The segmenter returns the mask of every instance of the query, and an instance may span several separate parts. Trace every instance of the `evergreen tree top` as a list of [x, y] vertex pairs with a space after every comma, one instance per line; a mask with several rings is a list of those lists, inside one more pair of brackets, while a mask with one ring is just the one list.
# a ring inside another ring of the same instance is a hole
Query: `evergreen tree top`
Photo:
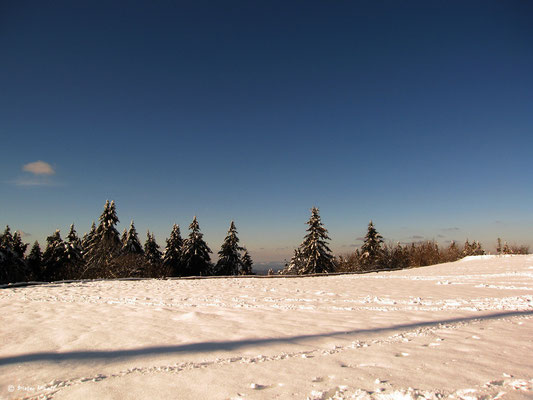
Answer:
[[100, 227], [106, 230], [113, 227], [119, 222], [120, 222], [117, 216], [116, 211], [115, 205], [114, 201], [109, 202], [109, 200], [107, 200], [104, 207], [104, 210], [99, 218], [100, 223]]
[[310, 219], [306, 223], [310, 227], [305, 231], [309, 232], [304, 238], [304, 242], [313, 238], [325, 240], [331, 240], [327, 232], [328, 232], [323, 225], [319, 213], [319, 209], [316, 207], [312, 207], [311, 211], [311, 215]]
[[175, 224], [173, 224], [173, 227], [171, 233], [171, 238], [177, 238], [177, 237], [181, 238], [181, 234], [179, 225]]
[[41, 257], [41, 249], [39, 244], [38, 241], [35, 241], [30, 251], [29, 258]]
[[145, 254], [148, 260], [151, 264], [155, 264], [159, 262], [162, 254], [160, 250], [159, 251], [159, 246], [156, 242], [154, 234], [147, 230], [147, 239], [145, 243]]
[[363, 244], [361, 248], [361, 253], [362, 261], [366, 266], [370, 267], [374, 267], [378, 262], [383, 250], [381, 245], [383, 242], [383, 237], [379, 234], [374, 226], [372, 219], [369, 223], [367, 233]]
[[377, 231], [374, 225], [372, 220], [369, 221], [367, 233], [365, 236], [365, 241], [369, 241], [368, 240], [380, 243], [383, 243], [383, 238]]
[[183, 240], [181, 236], [179, 225], [175, 224], [174, 224], [169, 238], [166, 240], [167, 246], [166, 244], [166, 249], [168, 252], [171, 248], [172, 249], [179, 252], [183, 243]]
[[16, 231], [12, 239], [12, 250], [19, 256], [17, 257], [23, 258], [25, 253], [28, 246], [28, 244], [24, 243], [22, 240], [22, 236], [20, 232]]
[[79, 241], [79, 239], [77, 235], [77, 233], [74, 227], [74, 224], [71, 224], [69, 233], [67, 236], [68, 241], [71, 243], [73, 243]]
[[183, 246], [183, 240], [181, 236], [179, 225], [173, 224], [172, 230], [169, 237], [166, 241], [166, 245], [164, 253], [164, 263], [172, 268], [173, 275], [177, 275], [181, 274], [181, 262]]
[[[134, 225], [133, 219], [130, 224], [129, 230], [125, 233], [125, 237], [123, 239], [123, 246], [122, 250], [130, 253], [137, 254], [143, 254], [143, 248], [138, 238], [138, 235]], [[149, 230], [147, 235], [150, 235]]]
[[136, 229], [134, 225], [134, 220], [131, 220], [128, 232], [129, 235], [136, 234]]
[[60, 234], [60, 230], [58, 229], [56, 229], [54, 233], [51, 235], [47, 237], [47, 241], [54, 241], [58, 240], [62, 241], [61, 235]]
[[200, 230], [199, 224], [195, 215], [193, 219], [193, 220], [189, 226], [189, 230], [196, 232]]
[[11, 230], [9, 225], [6, 225], [6, 227], [4, 231], [3, 236], [11, 236]]
[[234, 256], [238, 258], [239, 254], [238, 252], [244, 248], [238, 246], [239, 240], [237, 236], [237, 231], [235, 226], [234, 221], [231, 221], [227, 234], [221, 247], [221, 249], [218, 253], [221, 258]]
[[3, 234], [1, 235], [0, 236], [0, 244], [8, 248], [11, 248], [13, 245], [13, 238], [9, 225], [6, 225], [6, 227]]

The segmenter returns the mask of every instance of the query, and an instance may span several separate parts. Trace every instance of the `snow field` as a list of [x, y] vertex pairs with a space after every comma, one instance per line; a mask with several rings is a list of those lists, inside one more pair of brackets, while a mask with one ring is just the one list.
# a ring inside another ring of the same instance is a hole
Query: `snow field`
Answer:
[[507, 257], [475, 257], [452, 263], [416, 269], [369, 274], [289, 279], [248, 279], [105, 281], [47, 285], [0, 290], [0, 305], [4, 322], [0, 327], [2, 346], [0, 350], [0, 397], [5, 398], [45, 398], [56, 399], [99, 398], [134, 399], [150, 398], [207, 399], [418, 399], [524, 399], [533, 397], [533, 259], [530, 255]]

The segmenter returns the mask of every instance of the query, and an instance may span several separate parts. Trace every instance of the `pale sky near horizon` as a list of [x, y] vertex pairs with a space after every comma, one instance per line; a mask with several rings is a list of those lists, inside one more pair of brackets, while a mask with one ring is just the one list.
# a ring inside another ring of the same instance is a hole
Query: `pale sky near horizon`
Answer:
[[311, 206], [319, 206], [335, 254], [353, 251], [371, 218], [386, 240], [408, 242], [433, 238], [444, 244], [451, 240], [477, 239], [492, 250], [498, 236], [510, 242], [533, 244], [533, 192], [531, 163], [533, 138], [533, 3], [521, 1], [397, 1], [193, 2], [53, 2], [10, 1], [0, 4], [0, 141], [0, 224], [26, 233], [25, 242], [43, 241], [58, 227], [64, 236], [73, 221], [81, 236], [100, 215], [106, 199], [116, 200], [121, 232], [133, 218], [143, 243], [149, 228], [162, 246], [174, 223], [179, 223], [184, 237], [194, 214], [211, 248], [216, 255], [232, 219], [236, 222], [241, 242], [249, 248], [255, 261], [284, 261], [302, 240]]

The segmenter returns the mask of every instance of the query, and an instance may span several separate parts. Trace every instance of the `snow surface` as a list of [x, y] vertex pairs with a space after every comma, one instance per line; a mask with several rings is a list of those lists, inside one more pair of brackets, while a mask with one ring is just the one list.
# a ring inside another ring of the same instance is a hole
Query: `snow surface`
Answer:
[[533, 399], [533, 256], [508, 257], [473, 257], [453, 263], [408, 270], [360, 275], [294, 278], [250, 278], [183, 280], [104, 281], [53, 284], [0, 290], [1, 323], [0, 374], [0, 398], [107, 399], [364, 399], [401, 400], [424, 399]]

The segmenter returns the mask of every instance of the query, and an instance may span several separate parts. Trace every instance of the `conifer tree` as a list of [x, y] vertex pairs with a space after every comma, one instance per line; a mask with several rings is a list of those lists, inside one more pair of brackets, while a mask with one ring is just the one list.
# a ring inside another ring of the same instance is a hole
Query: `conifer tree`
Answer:
[[31, 249], [29, 254], [26, 259], [26, 262], [31, 272], [33, 279], [39, 280], [42, 279], [42, 253], [38, 241], [35, 241]]
[[334, 272], [335, 268], [334, 258], [327, 243], [330, 239], [327, 231], [323, 225], [320, 217], [318, 207], [311, 208], [311, 217], [307, 223], [308, 227], [306, 235], [300, 249], [302, 261], [302, 267], [299, 272], [301, 274], [324, 273]]
[[468, 239], [466, 239], [463, 249], [463, 254], [464, 256], [468, 256], [472, 255], [473, 251], [473, 248]]
[[143, 248], [140, 242], [134, 225], [134, 221], [132, 220], [128, 231], [124, 230], [123, 240], [122, 243], [123, 243], [121, 251], [124, 254], [137, 254], [141, 255], [144, 253]]
[[67, 240], [65, 244], [65, 250], [66, 266], [65, 270], [66, 275], [63, 279], [75, 279], [79, 277], [81, 273], [81, 266], [83, 263], [83, 253], [81, 241], [78, 237], [76, 232], [74, 228], [74, 224], [71, 224], [69, 233], [67, 236]]
[[93, 221], [89, 232], [85, 234], [82, 240], [82, 246], [84, 257], [85, 259], [87, 253], [89, 249], [92, 245], [96, 236], [96, 229], [95, 222]]
[[285, 264], [285, 268], [278, 272], [281, 275], [296, 275], [300, 274], [303, 269], [304, 262], [301, 251], [302, 243], [299, 247], [294, 250], [294, 254], [289, 262]]
[[183, 238], [181, 237], [179, 225], [174, 224], [170, 236], [166, 241], [166, 247], [164, 252], [163, 263], [167, 270], [171, 276], [180, 276], [184, 273], [182, 266]]
[[24, 244], [13, 236], [9, 226], [6, 226], [4, 233], [0, 235], [0, 283], [19, 282], [26, 280], [29, 274], [28, 269], [24, 260], [20, 255], [24, 253], [26, 247], [22, 250]]
[[110, 269], [112, 277], [150, 277], [152, 267], [147, 268], [147, 262], [144, 256], [144, 251], [139, 239], [132, 219], [128, 230], [125, 229], [121, 239], [121, 248], [117, 255], [112, 260]]
[[370, 221], [368, 227], [367, 233], [363, 244], [361, 248], [361, 264], [366, 270], [371, 269], [375, 269], [379, 267], [379, 263], [382, 252], [382, 247], [383, 239], [381, 235], [376, 230], [372, 221]]
[[241, 263], [241, 267], [240, 274], [243, 275], [253, 275], [252, 268], [253, 262], [250, 255], [248, 251], [244, 247], [244, 252], [242, 256]]
[[473, 243], [472, 250], [473, 255], [484, 255], [485, 253], [480, 242], [478, 241], [476, 241]]
[[241, 260], [240, 251], [244, 249], [239, 246], [239, 240], [237, 236], [237, 231], [234, 222], [231, 220], [230, 228], [218, 254], [219, 255], [219, 259], [216, 265], [215, 270], [216, 274], [225, 276], [234, 275], [238, 275], [241, 267]]
[[42, 264], [44, 268], [44, 279], [50, 281], [62, 280], [66, 278], [66, 267], [67, 261], [65, 244], [61, 237], [59, 230], [56, 230], [51, 236], [47, 237], [47, 245], [43, 255]]
[[147, 231], [147, 239], [145, 243], [144, 250], [145, 256], [148, 263], [152, 266], [158, 266], [161, 261], [162, 253], [159, 246], [156, 242], [154, 235]]
[[113, 259], [119, 254], [121, 247], [120, 235], [115, 226], [119, 221], [116, 212], [114, 201], [106, 201], [104, 210], [99, 219], [99, 225], [92, 240], [88, 247], [86, 260], [87, 264], [87, 268], [84, 272], [85, 277], [95, 277], [99, 278], [108, 277], [114, 277], [117, 275], [112, 271]]
[[78, 264], [82, 262], [82, 251], [83, 253], [81, 241], [78, 237], [77, 233], [74, 227], [74, 224], [71, 224], [68, 236], [67, 234], [66, 253], [67, 258], [73, 263]]
[[13, 250], [17, 256], [18, 258], [23, 259], [28, 246], [27, 242], [23, 244], [21, 235], [17, 230], [13, 236], [13, 242], [12, 247], [13, 245]]
[[2, 235], [0, 235], [0, 246], [5, 250], [9, 249], [12, 252], [14, 252], [14, 242], [9, 225], [6, 225], [6, 227]]
[[188, 275], [203, 276], [211, 274], [212, 265], [209, 253], [213, 253], [203, 239], [203, 235], [200, 230], [196, 215], [189, 227], [190, 232], [188, 237], [184, 242], [183, 259], [182, 257], [183, 265], [184, 275]]

